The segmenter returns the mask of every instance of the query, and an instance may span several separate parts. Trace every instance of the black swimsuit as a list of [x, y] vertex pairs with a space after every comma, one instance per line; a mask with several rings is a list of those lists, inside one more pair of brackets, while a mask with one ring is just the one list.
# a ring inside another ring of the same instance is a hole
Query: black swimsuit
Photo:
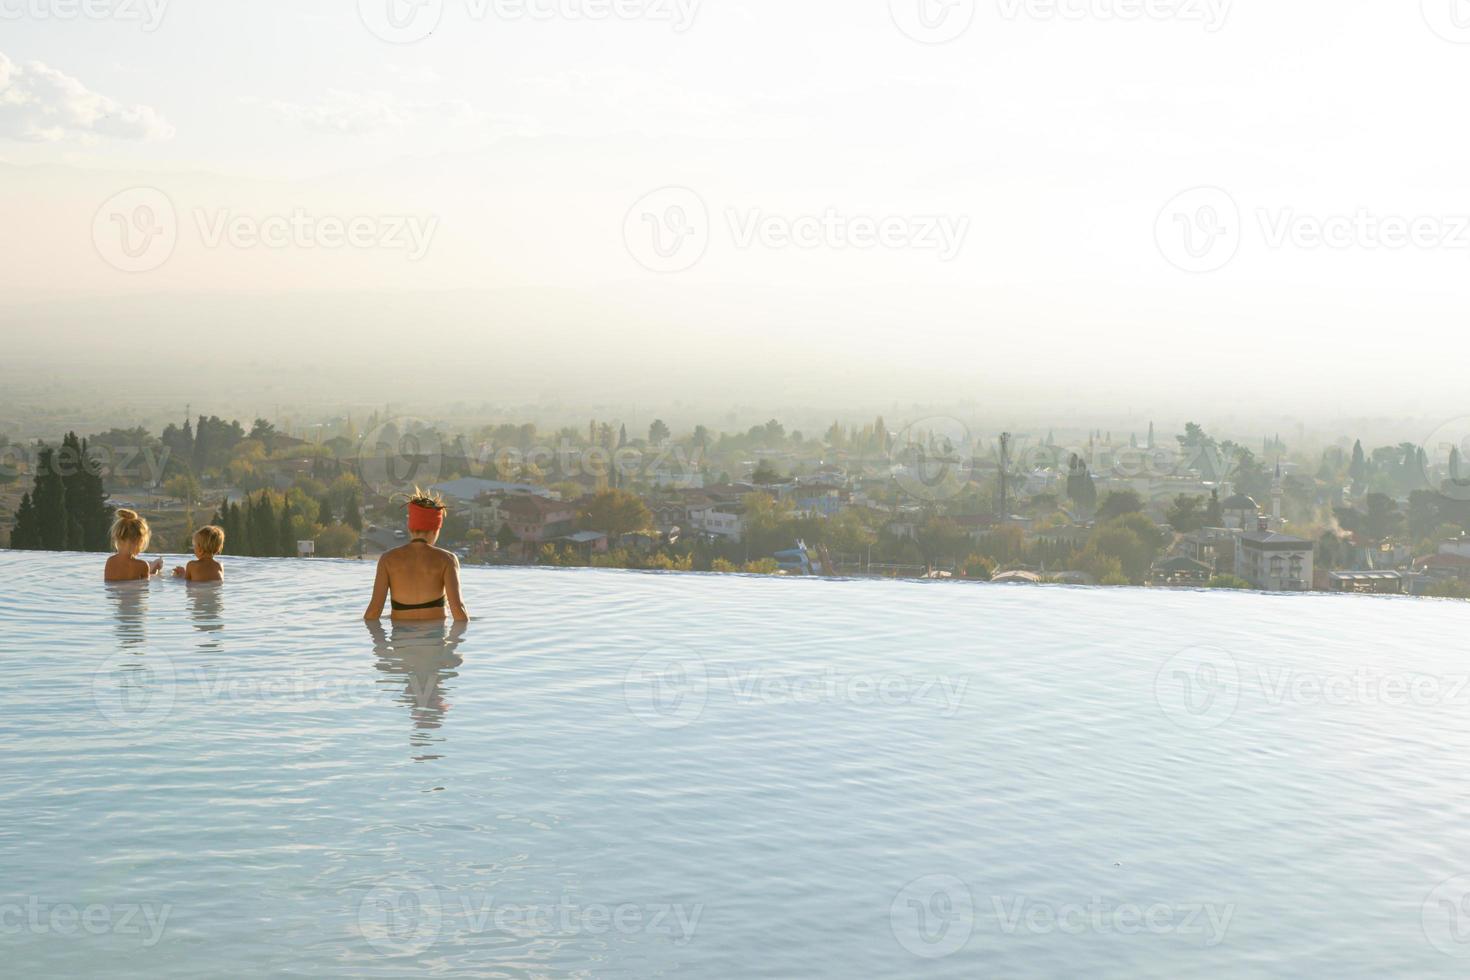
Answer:
[[[401, 603], [395, 600], [391, 600], [392, 611], [411, 611], [442, 608], [446, 605], [446, 597], [442, 596], [437, 599], [429, 602], [414, 604]], [[423, 543], [427, 545], [427, 541], [415, 538], [409, 543]]]

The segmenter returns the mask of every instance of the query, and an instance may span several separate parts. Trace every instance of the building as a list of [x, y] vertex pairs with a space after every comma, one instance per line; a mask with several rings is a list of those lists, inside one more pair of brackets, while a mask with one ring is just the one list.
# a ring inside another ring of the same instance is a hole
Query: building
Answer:
[[697, 506], [691, 505], [689, 509], [689, 522], [693, 530], [711, 536], [738, 542], [742, 539], [744, 531], [744, 509], [742, 505], [711, 504]]
[[1405, 577], [1397, 571], [1344, 571], [1327, 573], [1327, 591], [1364, 594], [1402, 594], [1405, 590]]
[[528, 484], [510, 483], [474, 478], [463, 478], [433, 485], [430, 490], [439, 493], [449, 501], [454, 501], [464, 504], [472, 503], [486, 495], [530, 495], [550, 498], [556, 496], [546, 488]]
[[529, 495], [508, 498], [499, 505], [499, 511], [517, 539], [524, 544], [538, 543], [570, 534], [574, 531], [578, 511], [574, 504]]
[[1235, 575], [1263, 591], [1304, 591], [1310, 588], [1313, 578], [1313, 543], [1300, 538], [1264, 529], [1243, 533], [1237, 543], [1235, 555]]
[[1247, 531], [1254, 529], [1258, 526], [1260, 511], [1258, 504], [1252, 497], [1244, 494], [1236, 494], [1221, 502], [1222, 525], [1228, 529]]
[[1152, 584], [1164, 586], [1190, 586], [1207, 584], [1214, 575], [1214, 563], [1194, 559], [1184, 555], [1178, 555], [1155, 563], [1152, 569], [1150, 578]]

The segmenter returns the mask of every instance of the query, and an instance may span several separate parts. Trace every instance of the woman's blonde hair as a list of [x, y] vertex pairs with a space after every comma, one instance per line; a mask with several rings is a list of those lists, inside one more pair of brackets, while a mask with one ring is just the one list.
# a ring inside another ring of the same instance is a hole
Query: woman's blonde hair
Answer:
[[222, 528], [214, 525], [210, 525], [199, 528], [193, 535], [193, 541], [197, 550], [203, 554], [210, 556], [215, 556], [221, 553], [225, 544], [225, 533]]
[[435, 510], [447, 510], [443, 497], [439, 492], [428, 489], [423, 489], [415, 485], [411, 493], [398, 495], [403, 497], [407, 503]]
[[122, 551], [124, 545], [136, 545], [139, 552], [146, 550], [151, 539], [151, 530], [147, 521], [134, 511], [127, 509], [118, 509], [110, 531], [110, 539], [115, 550]]

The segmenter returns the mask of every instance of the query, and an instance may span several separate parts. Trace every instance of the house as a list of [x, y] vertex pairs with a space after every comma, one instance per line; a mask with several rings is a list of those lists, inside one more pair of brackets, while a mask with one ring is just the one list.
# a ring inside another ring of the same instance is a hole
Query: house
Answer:
[[1452, 552], [1446, 552], [1442, 549], [1440, 553], [1418, 559], [1414, 563], [1415, 570], [1424, 574], [1434, 583], [1455, 581], [1470, 582], [1470, 556], [1465, 556]]
[[1314, 544], [1301, 538], [1268, 530], [1262, 529], [1242, 534], [1237, 543], [1235, 558], [1235, 575], [1251, 583], [1253, 587], [1266, 591], [1306, 591], [1313, 581]]
[[1328, 572], [1326, 587], [1327, 591], [1348, 593], [1371, 594], [1402, 594], [1405, 590], [1405, 578], [1401, 573], [1394, 571], [1354, 571], [1350, 572]]
[[691, 529], [710, 536], [738, 542], [742, 539], [744, 531], [744, 507], [740, 505], [720, 504], [691, 505], [689, 509], [689, 521]]
[[1214, 564], [1180, 555], [1156, 562], [1151, 569], [1151, 584], [1167, 586], [1178, 586], [1201, 585], [1208, 583], [1214, 574]]
[[1223, 528], [1207, 528], [1181, 535], [1179, 546], [1181, 554], [1196, 561], [1207, 563], [1214, 569], [1232, 569], [1239, 531]]
[[571, 503], [550, 500], [544, 497], [527, 495], [507, 498], [497, 506], [504, 520], [518, 540], [525, 544], [542, 542], [573, 533], [578, 509]]
[[1235, 494], [1222, 502], [1221, 507], [1223, 526], [1228, 529], [1248, 531], [1257, 527], [1260, 513], [1259, 504], [1251, 497], [1244, 494]]
[[462, 478], [430, 486], [430, 490], [438, 493], [450, 501], [455, 501], [465, 504], [471, 503], [486, 495], [510, 495], [525, 494], [550, 498], [556, 495], [544, 487], [527, 484], [510, 483], [474, 478]]
[[592, 554], [605, 554], [609, 550], [608, 539], [606, 533], [594, 531], [580, 531], [551, 539], [553, 543], [567, 545], [587, 558]]

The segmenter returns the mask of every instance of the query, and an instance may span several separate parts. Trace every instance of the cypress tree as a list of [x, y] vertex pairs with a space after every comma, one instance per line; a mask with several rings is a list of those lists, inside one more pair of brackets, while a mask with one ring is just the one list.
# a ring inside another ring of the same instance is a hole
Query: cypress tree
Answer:
[[40, 550], [63, 551], [68, 547], [68, 517], [66, 511], [65, 486], [58, 470], [56, 451], [49, 446], [39, 451], [35, 486], [32, 496], [33, 504], [36, 510], [39, 535], [39, 546]]
[[260, 499], [253, 512], [255, 519], [250, 533], [254, 556], [271, 556], [277, 553], [278, 532], [275, 511], [269, 492], [262, 492]]
[[107, 494], [98, 468], [88, 453], [88, 445], [73, 432], [65, 436], [59, 458], [62, 463], [59, 467], [66, 494], [70, 547], [75, 550], [94, 551], [110, 550], [109, 531], [113, 510], [106, 502]]
[[292, 508], [288, 502], [281, 511], [278, 534], [278, 549], [275, 553], [282, 557], [294, 557], [296, 551], [292, 517]]
[[362, 531], [362, 522], [358, 494], [354, 491], [348, 498], [344, 511], [343, 522], [358, 532]]
[[333, 522], [333, 516], [331, 508], [330, 500], [327, 496], [323, 496], [320, 501], [317, 522], [324, 526], [330, 526]]
[[36, 513], [32, 503], [31, 493], [27, 492], [23, 495], [16, 513], [16, 522], [11, 534], [9, 548], [16, 550], [35, 550], [39, 548], [39, 534]]

